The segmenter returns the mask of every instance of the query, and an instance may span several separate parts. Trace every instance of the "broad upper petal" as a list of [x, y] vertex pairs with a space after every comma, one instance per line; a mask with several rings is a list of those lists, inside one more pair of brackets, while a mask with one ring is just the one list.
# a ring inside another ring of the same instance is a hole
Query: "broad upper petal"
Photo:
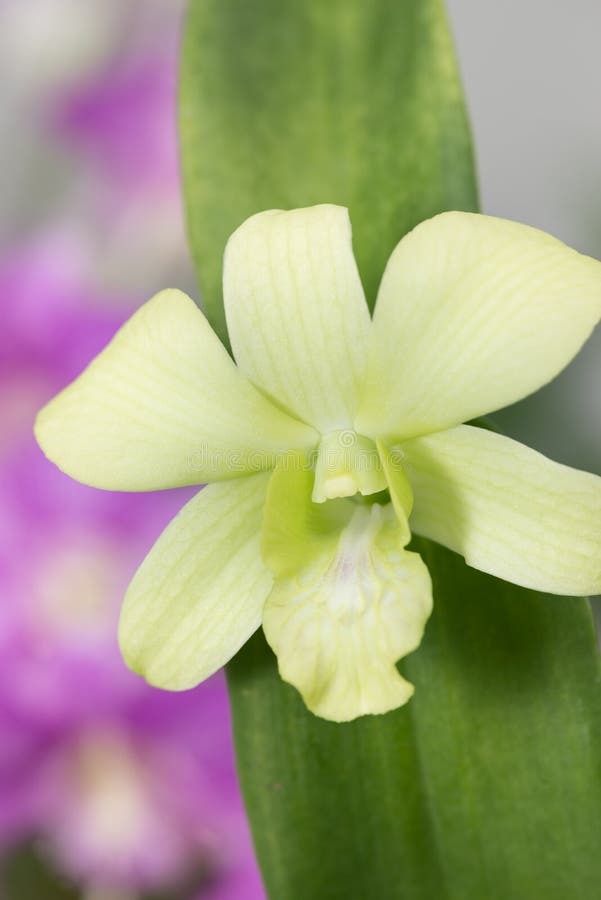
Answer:
[[323, 205], [287, 212], [275, 210], [260, 213], [247, 220], [231, 237], [226, 248], [224, 267], [224, 299], [229, 335], [237, 363], [250, 379], [289, 412], [323, 432], [350, 427], [356, 410], [358, 389], [363, 379], [370, 318], [352, 249], [350, 224], [347, 210], [333, 205]]
[[189, 689], [211, 675], [231, 658], [259, 626], [263, 604], [272, 584], [272, 577], [260, 558], [259, 537], [269, 474], [263, 473], [234, 481], [209, 485], [198, 493], [170, 523], [138, 570], [127, 592], [120, 619], [119, 640], [123, 655], [128, 665], [154, 685], [171, 690]]
[[445, 429], [520, 400], [554, 378], [572, 359], [601, 317], [601, 263], [570, 249], [556, 239], [536, 229], [510, 221], [474, 214], [456, 212], [444, 213], [418, 226], [398, 244], [390, 259], [382, 281], [375, 310], [366, 385], [356, 423], [357, 430], [369, 435], [399, 440]]
[[114, 490], [152, 490], [235, 477], [246, 472], [271, 468], [275, 454], [291, 447], [311, 447], [318, 438], [312, 429], [276, 409], [238, 370], [192, 300], [177, 290], [161, 291], [137, 311], [87, 369], [40, 412], [35, 427], [36, 438], [47, 456], [71, 477], [94, 486]]
[[469, 565], [526, 587], [566, 595], [587, 595], [601, 592], [601, 478], [557, 463], [509, 438], [473, 426], [460, 426], [450, 430], [405, 442], [400, 447], [414, 493], [414, 507], [410, 523], [413, 531], [430, 538], [463, 555]]

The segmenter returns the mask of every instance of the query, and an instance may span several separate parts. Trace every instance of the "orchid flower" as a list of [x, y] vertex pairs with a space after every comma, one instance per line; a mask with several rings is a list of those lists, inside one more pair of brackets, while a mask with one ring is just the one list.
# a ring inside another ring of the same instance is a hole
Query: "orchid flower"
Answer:
[[120, 622], [120, 642], [126, 662], [155, 685], [176, 690], [192, 687], [227, 662], [261, 624], [284, 679], [296, 687], [313, 713], [336, 722], [387, 711], [407, 702], [414, 690], [395, 668], [398, 660], [418, 646], [432, 606], [431, 580], [420, 555], [406, 549], [413, 531], [462, 554], [469, 565], [525, 587], [562, 594], [587, 594], [601, 590], [601, 478], [556, 463], [508, 438], [465, 422], [524, 398], [550, 380], [570, 362], [601, 317], [601, 264], [531, 227], [481, 215], [451, 212], [426, 220], [400, 241], [388, 262], [371, 319], [352, 251], [350, 222], [345, 208], [325, 204], [307, 209], [263, 212], [248, 219], [229, 239], [224, 260], [224, 304], [235, 364], [191, 299], [174, 289], [161, 292], [139, 310], [81, 376], [39, 413], [35, 434], [48, 457], [75, 479], [104, 489], [142, 491], [209, 482], [171, 522], [137, 572], [126, 595]]

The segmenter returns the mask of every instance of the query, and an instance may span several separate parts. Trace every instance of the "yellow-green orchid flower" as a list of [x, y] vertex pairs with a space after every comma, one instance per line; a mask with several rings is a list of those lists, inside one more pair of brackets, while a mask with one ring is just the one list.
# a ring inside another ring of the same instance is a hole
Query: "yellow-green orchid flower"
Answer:
[[155, 685], [176, 690], [194, 686], [228, 661], [261, 623], [284, 678], [298, 688], [312, 712], [338, 722], [389, 710], [406, 702], [414, 690], [398, 673], [395, 662], [418, 646], [432, 604], [430, 575], [418, 554], [405, 550], [413, 530], [462, 554], [469, 565], [524, 586], [562, 594], [586, 594], [601, 591], [601, 478], [557, 464], [504, 436], [462, 423], [521, 399], [552, 379], [575, 355], [601, 316], [601, 263], [581, 255], [540, 231], [509, 221], [458, 212], [442, 214], [419, 225], [398, 244], [387, 265], [371, 320], [352, 251], [350, 223], [345, 208], [324, 205], [290, 212], [269, 211], [251, 217], [229, 239], [224, 262], [224, 300], [235, 364], [191, 299], [173, 289], [158, 294], [132, 317], [90, 367], [39, 414], [35, 434], [48, 457], [75, 479], [110, 490], [154, 490], [210, 481], [169, 525], [135, 575], [123, 607], [119, 639], [128, 664]]

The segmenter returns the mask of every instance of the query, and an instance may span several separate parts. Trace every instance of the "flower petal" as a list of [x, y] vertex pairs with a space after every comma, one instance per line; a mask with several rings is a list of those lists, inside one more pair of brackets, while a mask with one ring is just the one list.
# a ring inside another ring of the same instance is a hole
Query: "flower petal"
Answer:
[[119, 640], [123, 655], [128, 665], [154, 685], [173, 690], [190, 688], [211, 675], [231, 658], [259, 626], [263, 604], [272, 584], [272, 577], [261, 560], [258, 541], [269, 474], [262, 473], [232, 482], [210, 485], [198, 493], [170, 523], [138, 570], [127, 592], [120, 619]]
[[586, 595], [601, 592], [601, 478], [554, 462], [513, 440], [486, 430], [469, 426], [460, 426], [451, 430], [406, 442], [402, 446], [405, 464], [414, 491], [415, 503], [411, 519], [412, 530], [436, 541], [463, 555], [469, 565], [523, 586], [557, 594]]
[[[311, 503], [311, 479], [299, 474], [283, 499], [277, 488], [280, 475], [275, 471], [265, 514], [264, 557], [277, 576], [264, 608], [263, 625], [267, 640], [278, 657], [280, 675], [300, 691], [308, 708], [317, 715], [335, 721], [347, 721], [364, 714], [385, 712], [406, 703], [414, 688], [402, 678], [395, 666], [396, 661], [419, 645], [432, 604], [430, 575], [418, 554], [403, 550], [404, 535], [391, 505], [358, 506], [347, 499], [321, 504]], [[328, 507], [333, 503], [338, 511], [329, 517]], [[287, 542], [296, 549], [286, 553]]]
[[229, 478], [272, 467], [275, 454], [292, 446], [313, 447], [317, 438], [311, 428], [285, 415], [259, 393], [237, 369], [192, 299], [177, 290], [163, 291], [139, 309], [83, 374], [48, 404], [39, 414], [35, 428], [37, 440], [48, 457], [73, 478], [97, 487], [113, 490], [151, 490]]
[[229, 333], [235, 357], [240, 367], [252, 381], [294, 415], [325, 433], [350, 426], [356, 409], [358, 389], [363, 377], [370, 318], [352, 249], [350, 224], [347, 210], [332, 204], [288, 211], [271, 210], [251, 217], [231, 236], [226, 249], [224, 267], [224, 299]]
[[382, 281], [375, 310], [366, 387], [355, 427], [368, 436], [399, 440], [441, 430], [513, 403], [541, 387], [559, 373], [572, 359], [601, 317], [601, 263], [581, 255], [545, 233], [514, 222], [474, 214], [447, 212], [421, 224], [402, 240], [392, 254]]
[[377, 447], [387, 484], [390, 496], [403, 536], [403, 546], [410, 542], [411, 534], [408, 520], [413, 507], [413, 492], [402, 462], [402, 456], [378, 439]]
[[270, 480], [265, 504], [261, 542], [261, 554], [269, 570], [275, 575], [289, 574], [298, 570], [308, 563], [327, 546], [336, 541], [342, 529], [347, 526], [356, 508], [355, 504], [347, 498], [337, 498], [322, 504], [311, 500], [315, 475], [306, 454], [295, 452], [279, 458]]

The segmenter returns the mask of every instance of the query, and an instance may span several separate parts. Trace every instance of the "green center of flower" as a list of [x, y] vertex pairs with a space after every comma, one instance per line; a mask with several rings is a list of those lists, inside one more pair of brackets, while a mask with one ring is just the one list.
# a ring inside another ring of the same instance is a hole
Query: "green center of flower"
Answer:
[[358, 493], [366, 496], [386, 489], [387, 484], [377, 447], [372, 440], [351, 430], [339, 430], [323, 436], [318, 449], [312, 498], [313, 502], [320, 503], [333, 498], [351, 497]]

